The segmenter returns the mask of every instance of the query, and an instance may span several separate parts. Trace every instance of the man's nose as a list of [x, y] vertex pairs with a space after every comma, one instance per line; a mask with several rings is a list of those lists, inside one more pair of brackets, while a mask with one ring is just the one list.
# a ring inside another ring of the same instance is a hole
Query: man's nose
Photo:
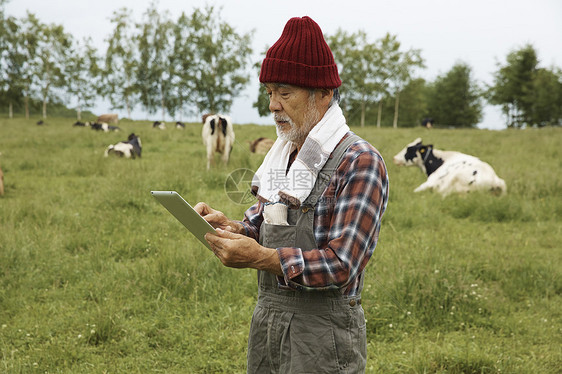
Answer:
[[269, 105], [269, 109], [272, 113], [275, 112], [282, 110], [282, 107], [280, 103], [276, 98], [275, 95], [271, 95], [270, 98]]

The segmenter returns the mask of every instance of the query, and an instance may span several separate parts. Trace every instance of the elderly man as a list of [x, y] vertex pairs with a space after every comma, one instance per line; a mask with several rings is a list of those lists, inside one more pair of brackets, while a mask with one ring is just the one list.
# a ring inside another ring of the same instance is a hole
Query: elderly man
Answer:
[[252, 319], [248, 347], [248, 373], [363, 373], [366, 365], [366, 328], [361, 299], [365, 268], [376, 246], [382, 217], [388, 198], [388, 179], [385, 164], [379, 152], [371, 145], [350, 131], [338, 103], [338, 88], [341, 83], [332, 53], [324, 39], [320, 27], [309, 17], [289, 19], [280, 38], [268, 51], [261, 67], [260, 80], [265, 86], [276, 125], [278, 138], [256, 173], [252, 188], [259, 201], [247, 210], [243, 221], [234, 221], [203, 203], [198, 203], [195, 209], [217, 229], [217, 235], [207, 234], [206, 238], [215, 254], [225, 266], [239, 268], [254, 268], [258, 270], [258, 300]]

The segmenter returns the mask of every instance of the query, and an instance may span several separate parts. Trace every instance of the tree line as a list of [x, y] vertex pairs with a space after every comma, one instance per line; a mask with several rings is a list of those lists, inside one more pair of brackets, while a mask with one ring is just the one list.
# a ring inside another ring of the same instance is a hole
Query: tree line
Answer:
[[[220, 9], [208, 6], [173, 19], [168, 11], [160, 12], [153, 3], [144, 13], [141, 22], [134, 22], [131, 9], [124, 8], [114, 11], [110, 19], [113, 28], [105, 40], [107, 47], [103, 52], [94, 48], [90, 38], [77, 40], [60, 25], [44, 24], [32, 12], [20, 19], [4, 14], [5, 0], [0, 0], [0, 106], [8, 109], [9, 118], [17, 111], [29, 118], [31, 104], [40, 103], [42, 115], [46, 119], [48, 105], [61, 104], [74, 107], [79, 120], [83, 109], [91, 108], [101, 96], [109, 101], [113, 109], [125, 109], [130, 119], [132, 110], [139, 105], [149, 113], [160, 113], [162, 117], [210, 112], [228, 112], [234, 100], [250, 81], [250, 74], [258, 74], [260, 61], [251, 63], [253, 32], [241, 34], [221, 18]], [[388, 34], [372, 42], [363, 30], [352, 34], [340, 29], [334, 34], [325, 36], [333, 52], [343, 83], [340, 89], [342, 107], [351, 125], [367, 125], [418, 126], [424, 118], [431, 118], [436, 125], [473, 128], [481, 119], [483, 102], [501, 106], [508, 127], [562, 125], [562, 73], [560, 68], [540, 68], [537, 53], [531, 44], [512, 51], [494, 74], [494, 84], [487, 86], [475, 81], [470, 65], [459, 61], [448, 71], [430, 82], [418, 77], [418, 72], [426, 66], [419, 49], [403, 50], [396, 36]], [[264, 89], [260, 87], [254, 106], [261, 116], [269, 115], [268, 102]]]
[[562, 70], [557, 67], [548, 68], [540, 67], [537, 52], [530, 43], [508, 53], [505, 64], [499, 63], [491, 85], [486, 85], [474, 79], [471, 67], [462, 61], [458, 62], [448, 71], [429, 82], [416, 76], [416, 72], [425, 66], [420, 50], [414, 49], [402, 51], [400, 43], [395, 36], [388, 34], [373, 42], [369, 42], [367, 34], [361, 31], [351, 34], [339, 29], [335, 35], [327, 37], [339, 67], [342, 80], [342, 106], [350, 122], [364, 126], [366, 116], [373, 119], [368, 122], [381, 126], [381, 122], [397, 127], [419, 125], [422, 119], [430, 119], [438, 125], [450, 127], [473, 127], [481, 121], [484, 102], [501, 106], [508, 127], [520, 128], [526, 126], [562, 126]]
[[190, 15], [183, 13], [174, 21], [167, 12], [159, 12], [153, 3], [144, 13], [142, 22], [133, 23], [131, 10], [124, 8], [115, 11], [110, 18], [113, 29], [106, 39], [107, 47], [103, 54], [92, 46], [92, 39], [76, 40], [59, 25], [42, 24], [35, 15], [28, 12], [23, 19], [6, 16], [2, 9], [2, 22], [0, 26], [0, 104], [8, 107], [10, 118], [15, 108], [22, 109], [28, 119], [31, 100], [41, 100], [43, 117], [47, 117], [47, 104], [55, 103], [75, 104], [78, 118], [82, 109], [91, 107], [99, 97], [107, 98], [114, 109], [125, 109], [130, 119], [133, 108], [140, 105], [151, 114], [160, 111], [162, 116], [207, 111], [229, 111], [235, 96], [249, 81], [248, 67], [251, 51], [251, 33], [239, 34], [223, 20], [213, 6], [197, 9]]

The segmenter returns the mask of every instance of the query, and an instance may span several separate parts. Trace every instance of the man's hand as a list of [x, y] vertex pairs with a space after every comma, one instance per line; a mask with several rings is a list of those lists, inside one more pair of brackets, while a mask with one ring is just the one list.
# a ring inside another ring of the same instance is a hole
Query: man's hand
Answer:
[[239, 223], [229, 219], [228, 217], [221, 212], [213, 209], [210, 206], [203, 202], [199, 202], [194, 206], [194, 210], [200, 214], [207, 222], [216, 229], [218, 228], [232, 232], [240, 234], [246, 233], [244, 227]]
[[243, 235], [237, 234], [217, 228], [216, 230], [217, 234], [207, 233], [205, 238], [211, 246], [212, 250], [225, 266], [236, 268], [252, 268], [267, 271], [276, 275], [282, 276], [283, 274], [277, 252], [275, 249], [264, 247], [254, 240]]

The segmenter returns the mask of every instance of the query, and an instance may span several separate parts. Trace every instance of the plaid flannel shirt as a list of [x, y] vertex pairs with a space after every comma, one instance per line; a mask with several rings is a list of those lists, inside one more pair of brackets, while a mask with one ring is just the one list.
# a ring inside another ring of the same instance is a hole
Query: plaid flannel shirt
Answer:
[[[360, 140], [351, 145], [348, 149], [315, 207], [314, 220], [314, 234], [318, 248], [304, 251], [300, 248], [288, 247], [277, 248], [284, 276], [278, 277], [279, 287], [300, 290], [315, 290], [338, 289], [345, 296], [355, 296], [359, 291], [361, 274], [374, 251], [378, 239], [382, 216], [387, 206], [389, 187], [387, 171], [382, 157], [374, 147], [364, 140]], [[263, 220], [263, 204], [258, 202], [247, 210], [242, 223], [246, 230], [246, 235], [258, 241], [260, 226]]]

